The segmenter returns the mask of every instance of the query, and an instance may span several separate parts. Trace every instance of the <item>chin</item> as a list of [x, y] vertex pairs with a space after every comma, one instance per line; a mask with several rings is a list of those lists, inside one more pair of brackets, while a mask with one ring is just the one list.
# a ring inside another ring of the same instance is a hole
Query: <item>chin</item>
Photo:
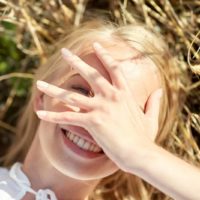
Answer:
[[88, 133], [84, 130], [79, 128], [69, 127], [46, 123], [45, 129], [45, 134], [42, 130], [40, 135], [39, 133], [40, 142], [41, 146], [46, 158], [53, 167], [66, 176], [79, 180], [96, 180], [104, 178], [116, 172], [119, 168], [108, 158], [100, 147], [96, 143]]
[[103, 169], [98, 167], [98, 166], [93, 168], [89, 167], [87, 169], [82, 166], [78, 166], [75, 164], [77, 166], [73, 166], [73, 164], [69, 165], [66, 168], [66, 164], [58, 161], [52, 164], [56, 169], [64, 175], [73, 179], [79, 180], [82, 181], [86, 181], [99, 180], [103, 178], [107, 177], [115, 173], [118, 169], [119, 168], [114, 167], [109, 169], [103, 168]]

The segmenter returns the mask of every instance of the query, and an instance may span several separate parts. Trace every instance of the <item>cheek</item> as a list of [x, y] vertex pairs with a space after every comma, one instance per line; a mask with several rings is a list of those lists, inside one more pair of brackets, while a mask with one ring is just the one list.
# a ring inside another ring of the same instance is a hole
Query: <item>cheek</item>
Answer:
[[44, 98], [43, 109], [47, 111], [60, 112], [70, 111], [74, 111], [76, 112], [80, 111], [80, 108], [73, 106], [68, 105], [62, 102], [57, 99], [46, 96]]
[[125, 76], [131, 91], [136, 101], [140, 106], [144, 108], [145, 105], [147, 100], [151, 93], [160, 87], [161, 87], [160, 80], [158, 74], [154, 71], [147, 68], [139, 68], [135, 69], [128, 73], [126, 72]]
[[64, 112], [62, 111], [67, 110], [67, 106], [63, 105], [65, 104], [63, 103], [57, 99], [46, 96], [44, 98], [44, 102], [43, 106], [44, 105], [43, 109], [48, 111], [52, 111], [61, 112], [61, 111]]
[[136, 79], [136, 81], [131, 83], [130, 85], [131, 91], [133, 95], [133, 97], [137, 103], [140, 107], [144, 108], [146, 101], [148, 97], [148, 93], [146, 89], [144, 87], [143, 88], [144, 84], [140, 79], [138, 83]]

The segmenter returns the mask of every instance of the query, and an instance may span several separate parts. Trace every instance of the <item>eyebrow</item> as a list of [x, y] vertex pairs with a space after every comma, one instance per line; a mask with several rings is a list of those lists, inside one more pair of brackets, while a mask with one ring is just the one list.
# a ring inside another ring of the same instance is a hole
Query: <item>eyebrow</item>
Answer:
[[74, 77], [75, 76], [82, 76], [78, 73], [74, 73], [76, 74], [73, 74], [70, 78]]
[[86, 80], [82, 77], [84, 76], [82, 76], [78, 73], [74, 73], [76, 74], [72, 74], [69, 78], [70, 79], [75, 77], [78, 76], [83, 79]]

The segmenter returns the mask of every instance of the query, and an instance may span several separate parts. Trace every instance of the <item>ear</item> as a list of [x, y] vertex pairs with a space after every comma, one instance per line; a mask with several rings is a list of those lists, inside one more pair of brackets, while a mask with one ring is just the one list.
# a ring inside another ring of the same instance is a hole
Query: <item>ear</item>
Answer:
[[43, 102], [44, 93], [40, 92], [37, 92], [36, 96], [33, 102], [34, 112], [35, 110], [35, 112], [39, 110], [43, 110], [44, 106], [44, 100]]

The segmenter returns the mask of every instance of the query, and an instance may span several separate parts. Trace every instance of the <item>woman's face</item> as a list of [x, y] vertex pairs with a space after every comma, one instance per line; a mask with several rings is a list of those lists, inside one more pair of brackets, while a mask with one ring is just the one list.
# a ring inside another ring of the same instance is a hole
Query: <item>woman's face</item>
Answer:
[[[57, 124], [46, 122], [41, 120], [38, 129], [39, 138], [42, 150], [48, 160], [57, 170], [70, 177], [81, 180], [93, 180], [103, 178], [112, 174], [118, 170], [117, 166], [102, 152], [100, 147], [96, 143], [91, 136], [89, 132], [80, 127], [66, 125], [57, 123]], [[140, 106], [145, 107], [145, 104], [150, 94], [159, 87], [159, 82], [156, 68], [153, 62], [147, 58], [133, 58], [137, 56], [138, 52], [122, 43], [110, 43], [110, 45], [101, 43], [110, 53], [113, 58], [122, 62], [121, 69], [129, 85], [134, 97]], [[70, 75], [62, 73], [63, 75], [60, 79], [62, 83], [59, 86], [68, 90], [80, 93], [84, 95], [88, 95], [90, 88], [86, 80], [83, 79], [80, 74], [75, 71]], [[74, 110], [73, 108], [60, 102], [56, 99], [43, 95], [42, 104], [44, 110], [61, 112]], [[110, 80], [108, 74], [101, 63], [96, 56], [95, 53], [91, 53], [81, 57], [81, 59], [89, 65], [99, 71], [106, 79]], [[70, 138], [65, 136], [66, 131], [70, 131]], [[80, 111], [84, 113], [84, 110]]]

